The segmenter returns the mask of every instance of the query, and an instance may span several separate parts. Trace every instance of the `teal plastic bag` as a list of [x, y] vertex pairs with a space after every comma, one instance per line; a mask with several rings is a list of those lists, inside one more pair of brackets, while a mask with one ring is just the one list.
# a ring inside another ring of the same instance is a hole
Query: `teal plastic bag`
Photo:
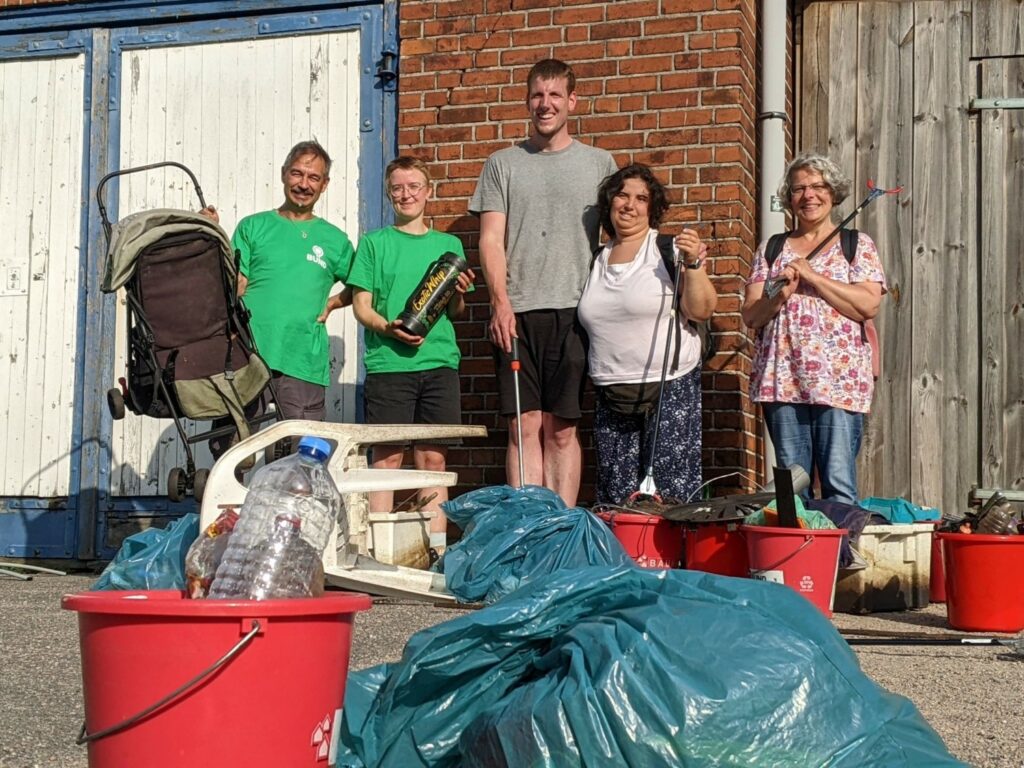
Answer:
[[494, 602], [532, 580], [544, 578], [557, 571], [595, 565], [630, 566], [634, 563], [605, 523], [587, 510], [577, 507], [568, 508], [557, 494], [547, 488], [535, 486], [518, 489], [505, 485], [477, 489], [443, 504], [447, 517], [464, 530], [463, 538], [448, 549], [439, 567], [445, 575], [447, 589], [462, 602]]
[[189, 513], [174, 521], [166, 529], [150, 528], [127, 537], [116, 555], [92, 586], [91, 590], [138, 590], [185, 589], [184, 562], [187, 551], [199, 534], [199, 514]]
[[876, 768], [961, 766], [909, 700], [886, 691], [861, 672], [855, 655], [830, 622], [803, 597], [783, 585], [684, 571], [594, 567], [559, 572], [530, 584], [490, 606], [417, 633], [409, 641], [400, 662], [350, 674], [342, 717], [337, 765], [349, 768], [482, 767], [531, 768], [702, 766]]
[[858, 501], [858, 506], [884, 517], [891, 524], [906, 524], [925, 521], [937, 521], [941, 519], [941, 514], [938, 509], [930, 508], [923, 508], [902, 498], [889, 498], [869, 497]]

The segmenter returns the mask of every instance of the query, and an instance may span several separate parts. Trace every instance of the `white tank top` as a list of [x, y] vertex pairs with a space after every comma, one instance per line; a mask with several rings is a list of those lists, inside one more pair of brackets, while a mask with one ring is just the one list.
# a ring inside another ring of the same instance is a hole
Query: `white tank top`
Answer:
[[[656, 243], [657, 232], [652, 228], [632, 263], [608, 265], [609, 247], [605, 246], [596, 258], [579, 304], [579, 319], [589, 338], [589, 366], [591, 378], [596, 385], [656, 381], [660, 379], [667, 342], [671, 344], [667, 380], [672, 380], [688, 373], [699, 363], [700, 339], [680, 312], [670, 313], [673, 285]], [[674, 329], [669, 333], [674, 317], [681, 323], [679, 365], [673, 369], [676, 334]]]

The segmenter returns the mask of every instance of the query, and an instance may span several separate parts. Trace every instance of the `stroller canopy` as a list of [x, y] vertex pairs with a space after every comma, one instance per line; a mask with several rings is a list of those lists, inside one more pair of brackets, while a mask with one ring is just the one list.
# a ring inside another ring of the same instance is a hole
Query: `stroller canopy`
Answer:
[[199, 213], [174, 209], [153, 209], [132, 214], [112, 225], [101, 290], [108, 293], [115, 291], [124, 285], [135, 273], [138, 257], [143, 250], [168, 236], [202, 231], [216, 238], [221, 244], [221, 253], [229, 274], [234, 276], [235, 268], [230, 241], [223, 229], [216, 223]]

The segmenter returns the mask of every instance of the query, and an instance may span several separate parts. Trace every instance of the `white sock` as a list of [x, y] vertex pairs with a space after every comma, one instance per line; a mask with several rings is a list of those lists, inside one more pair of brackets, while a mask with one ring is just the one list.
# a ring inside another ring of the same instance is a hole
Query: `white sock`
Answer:
[[429, 534], [429, 544], [430, 548], [436, 549], [439, 547], [443, 548], [446, 547], [447, 541], [447, 533], [444, 531], [436, 532], [432, 530]]

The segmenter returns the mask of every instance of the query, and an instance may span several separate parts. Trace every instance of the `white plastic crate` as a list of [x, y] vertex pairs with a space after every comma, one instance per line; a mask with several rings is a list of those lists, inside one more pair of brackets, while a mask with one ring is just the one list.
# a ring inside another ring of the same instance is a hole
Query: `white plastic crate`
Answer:
[[869, 525], [865, 527], [856, 547], [869, 565], [864, 570], [839, 570], [834, 606], [834, 611], [858, 614], [923, 608], [928, 606], [931, 563], [931, 542], [934, 524]]
[[381, 563], [423, 569], [429, 567], [429, 524], [435, 513], [430, 511], [412, 512], [374, 513], [368, 514], [369, 524], [369, 540], [368, 545], [373, 557]]

